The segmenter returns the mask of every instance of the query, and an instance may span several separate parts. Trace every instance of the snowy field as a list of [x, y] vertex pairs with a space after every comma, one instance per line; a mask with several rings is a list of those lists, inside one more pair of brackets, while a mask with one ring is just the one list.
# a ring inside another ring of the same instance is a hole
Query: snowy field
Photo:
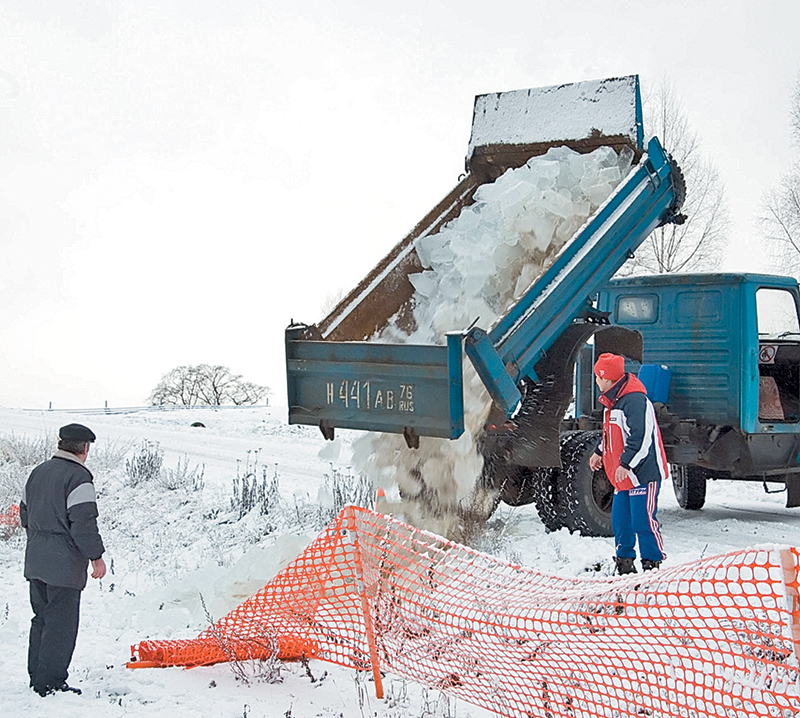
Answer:
[[[84, 691], [82, 696], [60, 694], [43, 699], [29, 691], [26, 667], [27, 635], [31, 616], [22, 569], [24, 539], [21, 534], [0, 542], [0, 633], [1, 717], [88, 718], [142, 716], [253, 718], [401, 717], [486, 718], [488, 712], [387, 674], [384, 680], [386, 699], [377, 701], [370, 677], [318, 661], [281, 666], [279, 683], [269, 682], [256, 666], [244, 666], [245, 680], [227, 665], [190, 669], [127, 669], [130, 645], [147, 638], [191, 638], [254, 593], [313, 538], [334, 510], [332, 495], [338, 479], [356, 478], [349, 464], [355, 432], [343, 432], [335, 443], [326, 443], [315, 428], [287, 426], [285, 408], [147, 410], [126, 414], [44, 412], [0, 408], [0, 437], [12, 444], [54, 439], [59, 426], [75, 421], [91, 426], [99, 438], [88, 460], [95, 476], [109, 574], [100, 582], [91, 580], [83, 594], [82, 624], [68, 682]], [[737, 549], [766, 544], [799, 544], [800, 510], [784, 509], [785, 494], [765, 494], [760, 484], [710, 482], [706, 507], [698, 513], [679, 509], [669, 486], [663, 486], [659, 511], [670, 566]], [[598, 564], [610, 571], [613, 539], [580, 537], [565, 530], [547, 535], [532, 506], [497, 511], [479, 549], [559, 576], [578, 576]], [[243, 514], [232, 505], [235, 479], [252, 472], [280, 491], [266, 517], [256, 510]], [[134, 484], [126, 467], [146, 443], [163, 457], [162, 479]], [[6, 502], [13, 477], [8, 465], [0, 466], [0, 501]]]

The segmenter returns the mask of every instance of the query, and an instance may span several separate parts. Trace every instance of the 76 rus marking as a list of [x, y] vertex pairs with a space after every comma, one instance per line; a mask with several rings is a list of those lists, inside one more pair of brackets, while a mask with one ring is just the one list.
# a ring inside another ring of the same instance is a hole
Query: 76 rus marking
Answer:
[[379, 410], [405, 412], [414, 412], [414, 384], [401, 384], [394, 388], [374, 387], [370, 381], [350, 380], [342, 380], [337, 388], [335, 381], [326, 381], [326, 398], [328, 406], [339, 402], [347, 409], [354, 408], [358, 410]]

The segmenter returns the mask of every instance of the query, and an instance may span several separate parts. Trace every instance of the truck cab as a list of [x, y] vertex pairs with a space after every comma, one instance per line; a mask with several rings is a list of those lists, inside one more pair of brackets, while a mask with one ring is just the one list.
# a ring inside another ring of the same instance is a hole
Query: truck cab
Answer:
[[[685, 274], [648, 276], [614, 280], [598, 296], [597, 309], [608, 312], [613, 323], [639, 331], [643, 338], [642, 363], [668, 367], [671, 378], [662, 425], [668, 457], [675, 468], [677, 482], [698, 484], [711, 477], [785, 483], [788, 490], [788, 505], [799, 505], [795, 480], [800, 478], [800, 332], [798, 284], [793, 278], [756, 274]], [[685, 508], [699, 508], [703, 504], [696, 486], [693, 499]]]
[[[639, 331], [643, 338], [642, 363], [666, 367], [671, 378], [666, 400], [660, 408], [660, 422], [679, 502], [684, 508], [699, 509], [704, 503], [706, 478], [725, 478], [783, 484], [787, 490], [787, 507], [800, 505], [800, 313], [800, 293], [795, 279], [773, 275], [724, 273], [645, 276], [613, 280], [598, 295], [597, 308], [609, 314], [612, 323]], [[638, 371], [638, 362], [631, 362], [631, 370]]]
[[[611, 535], [611, 507], [614, 491], [603, 470], [591, 472], [587, 460], [599, 441], [602, 416], [592, 372], [595, 357], [606, 350], [626, 355], [626, 370], [640, 375], [654, 401], [679, 506], [693, 511], [703, 507], [708, 479], [759, 481], [769, 491], [786, 491], [786, 507], [800, 507], [800, 293], [796, 279], [781, 276], [725, 273], [640, 276], [611, 280], [597, 293], [596, 310], [610, 322], [609, 332], [600, 332], [578, 352], [575, 363], [575, 401], [560, 427], [560, 466], [538, 462], [534, 456], [523, 456], [516, 446], [527, 442], [511, 441], [508, 450], [495, 438], [485, 452], [487, 459], [486, 483], [499, 489], [501, 501], [513, 505], [533, 503], [548, 530], [565, 528], [587, 535]], [[524, 435], [529, 414], [522, 411], [513, 433]]]

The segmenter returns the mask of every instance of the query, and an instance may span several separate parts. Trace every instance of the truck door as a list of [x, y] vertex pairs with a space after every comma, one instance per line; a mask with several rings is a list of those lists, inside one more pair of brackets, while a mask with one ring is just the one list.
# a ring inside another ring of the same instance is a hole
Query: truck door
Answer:
[[800, 422], [800, 326], [795, 293], [787, 289], [768, 287], [761, 287], [756, 290], [756, 303], [758, 334], [758, 421], [763, 425], [792, 425]]

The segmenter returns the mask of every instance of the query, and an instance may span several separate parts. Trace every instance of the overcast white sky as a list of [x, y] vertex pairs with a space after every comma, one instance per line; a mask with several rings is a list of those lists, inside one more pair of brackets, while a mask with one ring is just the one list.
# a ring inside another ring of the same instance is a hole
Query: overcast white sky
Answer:
[[328, 294], [351, 287], [457, 183], [469, 139], [473, 98], [477, 94], [639, 73], [644, 91], [667, 76], [726, 185], [733, 224], [728, 270], [767, 269], [755, 225], [760, 195], [788, 169], [790, 159], [789, 100], [800, 69], [800, 3], [795, 0], [723, 0], [656, 2], [413, 0], [390, 4], [355, 0], [161, 0], [157, 3], [108, 0], [0, 0], [0, 405], [31, 408], [141, 405], [161, 376], [177, 364], [220, 363], [274, 390], [273, 402], [285, 402], [283, 331], [291, 319], [317, 323]]

